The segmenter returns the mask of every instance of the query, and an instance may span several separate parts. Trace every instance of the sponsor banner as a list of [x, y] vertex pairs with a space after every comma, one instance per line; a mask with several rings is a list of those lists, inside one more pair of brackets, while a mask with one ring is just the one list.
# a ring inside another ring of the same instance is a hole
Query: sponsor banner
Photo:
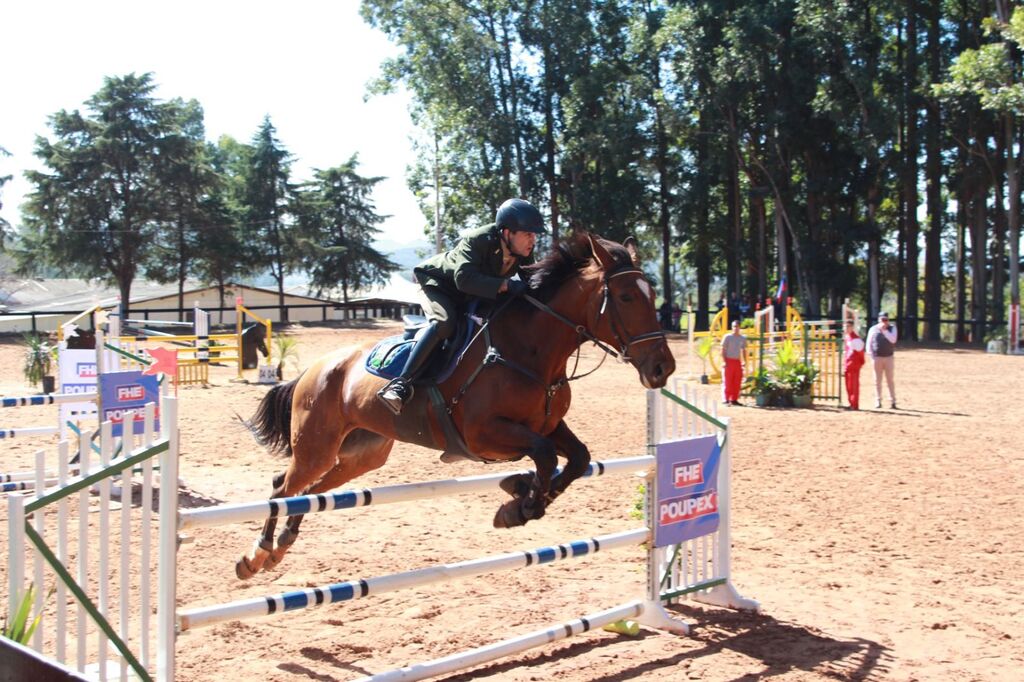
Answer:
[[[78, 349], [58, 348], [58, 361], [60, 390], [62, 394], [96, 393], [97, 357], [95, 349]], [[96, 402], [89, 401], [76, 403], [64, 403], [59, 406], [61, 436], [66, 437], [66, 422], [78, 423], [84, 418], [95, 418], [97, 411]]]
[[112, 423], [113, 435], [120, 438], [123, 434], [123, 426], [126, 415], [129, 411], [134, 411], [133, 433], [140, 434], [144, 432], [144, 406], [151, 401], [157, 405], [155, 428], [159, 429], [159, 382], [156, 376], [143, 375], [141, 370], [106, 373], [99, 377], [102, 412], [100, 422], [110, 420]]
[[721, 453], [721, 447], [716, 434], [658, 444], [656, 453], [658, 472], [656, 484], [657, 497], [654, 512], [654, 547], [669, 546], [716, 532], [719, 525], [718, 469]]

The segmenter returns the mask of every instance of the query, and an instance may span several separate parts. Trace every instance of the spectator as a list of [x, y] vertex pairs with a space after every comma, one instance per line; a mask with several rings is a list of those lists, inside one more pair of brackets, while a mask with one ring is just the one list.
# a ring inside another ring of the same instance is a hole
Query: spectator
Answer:
[[747, 340], [740, 331], [740, 320], [732, 321], [731, 332], [725, 335], [722, 340], [722, 356], [724, 364], [723, 391], [724, 403], [732, 405], [741, 405], [739, 399], [743, 375], [743, 362], [746, 354]]
[[894, 382], [894, 352], [897, 341], [897, 331], [895, 327], [889, 324], [889, 315], [884, 311], [879, 313], [878, 323], [869, 330], [866, 343], [866, 351], [872, 360], [875, 377], [876, 408], [882, 408], [882, 379], [885, 378], [888, 388], [891, 409], [897, 409]]

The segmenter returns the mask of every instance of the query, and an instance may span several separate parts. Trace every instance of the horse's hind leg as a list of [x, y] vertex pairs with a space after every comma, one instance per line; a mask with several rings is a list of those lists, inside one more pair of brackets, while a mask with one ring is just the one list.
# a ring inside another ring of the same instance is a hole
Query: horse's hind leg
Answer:
[[[276, 528], [277, 517], [269, 517], [265, 522], [260, 535], [253, 547], [252, 552], [248, 555], [243, 555], [236, 563], [236, 575], [239, 579], [246, 580], [260, 570], [273, 547], [273, 534]], [[281, 472], [273, 477], [273, 490], [270, 498], [276, 498], [282, 495], [283, 484], [286, 472]]]
[[[335, 467], [326, 474], [308, 490], [306, 494], [318, 494], [332, 490], [368, 472], [381, 467], [386, 462], [395, 441], [359, 428], [347, 435], [342, 444]], [[271, 570], [280, 562], [297, 538], [303, 515], [296, 515], [289, 518], [276, 543], [263, 565], [263, 570]]]
[[[303, 493], [334, 467], [340, 445], [347, 433], [337, 422], [337, 418], [332, 420], [328, 416], [310, 411], [293, 413], [293, 436], [292, 455], [288, 469], [274, 478], [274, 489], [270, 499], [295, 496]], [[261, 534], [248, 555], [243, 555], [236, 563], [236, 575], [241, 579], [247, 579], [263, 568], [274, 550], [273, 537], [277, 522], [276, 517], [270, 517], [264, 524]]]

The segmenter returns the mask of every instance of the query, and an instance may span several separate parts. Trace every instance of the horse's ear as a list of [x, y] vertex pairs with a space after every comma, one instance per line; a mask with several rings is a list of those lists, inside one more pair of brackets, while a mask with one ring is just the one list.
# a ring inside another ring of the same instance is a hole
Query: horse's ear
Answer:
[[602, 244], [600, 239], [591, 233], [587, 233], [587, 237], [589, 241], [592, 254], [604, 270], [608, 271], [613, 270], [616, 264], [614, 259]]
[[636, 240], [633, 236], [629, 236], [624, 241], [622, 245], [628, 252], [632, 262], [635, 267], [640, 268], [641, 264]]

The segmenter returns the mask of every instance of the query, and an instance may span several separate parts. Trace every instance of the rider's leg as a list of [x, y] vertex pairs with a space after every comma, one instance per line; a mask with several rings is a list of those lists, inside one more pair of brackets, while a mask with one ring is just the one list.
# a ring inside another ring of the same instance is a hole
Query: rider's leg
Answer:
[[428, 326], [417, 334], [416, 341], [400, 375], [386, 386], [377, 396], [397, 415], [413, 393], [411, 384], [425, 368], [435, 349], [447, 338], [451, 335], [455, 325], [455, 305], [451, 298], [433, 287], [424, 287], [424, 295], [427, 299], [426, 311], [429, 322]]

